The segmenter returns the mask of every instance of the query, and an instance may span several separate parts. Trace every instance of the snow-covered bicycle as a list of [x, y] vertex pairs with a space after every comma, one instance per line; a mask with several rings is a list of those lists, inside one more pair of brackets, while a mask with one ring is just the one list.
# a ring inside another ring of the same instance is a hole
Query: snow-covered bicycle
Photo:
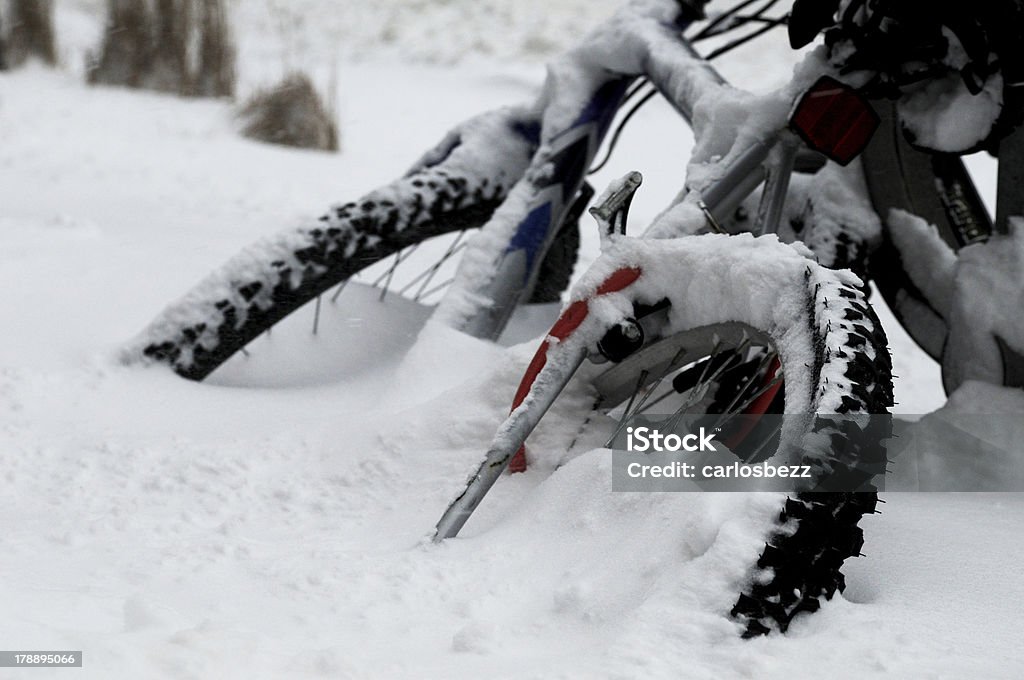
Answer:
[[[990, 238], [1013, 240], [1010, 215], [1024, 214], [1012, 189], [1001, 189], [994, 227], [955, 152], [997, 144], [1010, 188], [1016, 167], [1017, 67], [1011, 56], [1022, 23], [1019, 2], [993, 3], [977, 14], [945, 1], [935, 8], [874, 0], [796, 3], [788, 20], [791, 42], [800, 47], [824, 30], [826, 42], [808, 55], [784, 89], [759, 97], [731, 88], [692, 44], [754, 27], [716, 49], [718, 54], [787, 21], [766, 15], [776, 0], [742, 1], [705, 22], [704, 0], [634, 0], [551, 65], [544, 90], [532, 105], [497, 110], [462, 123], [396, 182], [243, 252], [159, 316], [126, 352], [130, 358], [164, 362], [186, 378], [202, 379], [294, 311], [310, 303], [315, 333], [323, 295], [334, 301], [355, 274], [391, 257], [374, 281], [393, 296], [396, 272], [427, 239], [457, 231], [436, 262], [403, 280], [401, 293], [428, 299], [444, 262], [457, 253], [462, 258], [434, 313], [435, 320], [480, 338], [497, 338], [519, 304], [558, 297], [570, 277], [580, 215], [592, 195], [584, 180], [618, 112], [659, 92], [692, 124], [697, 142], [682, 193], [637, 239], [624, 235], [629, 204], [640, 178], [634, 173], [608, 187], [593, 212], [602, 229], [603, 253], [572, 290], [560, 318], [545, 336], [481, 467], [438, 525], [437, 538], [454, 536], [505, 467], [526, 468], [525, 438], [580, 368], [593, 388], [593, 409], [579, 418], [591, 436], [614, 435], [617, 423], [650, 409], [712, 414], [806, 414], [760, 442], [763, 455], [795, 445], [818, 472], [854, 476], [884, 460], [880, 439], [851, 437], [858, 421], [820, 419], [822, 414], [881, 414], [892, 405], [891, 368], [884, 335], [866, 299], [865, 278], [873, 278], [910, 332], [933, 357], [942, 357], [949, 387], [982, 369], [1002, 371], [991, 380], [1005, 382], [1016, 370], [1013, 332], [997, 336], [1008, 350], [981, 361], [947, 349], [965, 342], [953, 287], [929, 278], [929, 261], [956, 269], [955, 249]], [[872, 489], [821, 493], [812, 484], [785, 500], [733, 611], [749, 636], [786, 628], [793, 617], [843, 588], [841, 564], [861, 549], [860, 519], [878, 500]], [[834, 438], [868, 442], [837, 451]]]

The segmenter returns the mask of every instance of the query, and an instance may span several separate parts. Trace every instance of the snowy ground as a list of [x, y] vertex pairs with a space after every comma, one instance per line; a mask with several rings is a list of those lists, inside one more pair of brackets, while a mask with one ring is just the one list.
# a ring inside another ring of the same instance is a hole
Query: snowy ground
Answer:
[[[847, 594], [795, 624], [789, 634], [744, 643], [725, 614], [759, 546], [772, 497], [734, 494], [611, 494], [608, 453], [585, 451], [555, 471], [556, 453], [567, 445], [565, 427], [582, 397], [570, 394], [536, 434], [541, 464], [526, 474], [502, 479], [460, 539], [432, 547], [424, 539], [504, 414], [533, 343], [503, 348], [431, 327], [416, 336], [423, 309], [381, 307], [357, 291], [327, 311], [323, 333], [279, 342], [251, 366], [225, 371], [211, 384], [190, 384], [159, 369], [124, 368], [116, 351], [162, 307], [243, 245], [340, 199], [351, 199], [398, 173], [452, 123], [476, 111], [525, 98], [542, 75], [526, 38], [547, 32], [519, 24], [491, 42], [502, 62], [473, 59], [433, 66], [363, 53], [340, 68], [342, 155], [291, 151], [247, 142], [234, 135], [230, 105], [83, 86], [78, 59], [96, 31], [93, 1], [58, 3], [67, 38], [63, 70], [28, 69], [0, 76], [0, 426], [0, 528], [0, 648], [85, 650], [82, 670], [0, 670], [0, 677], [684, 678], [1020, 678], [1024, 668], [1021, 646], [1024, 499], [1014, 494], [889, 494], [882, 514], [865, 520], [867, 557], [849, 564]], [[648, 220], [678, 184], [689, 141], [667, 108], [653, 104], [637, 117], [605, 179], [636, 167], [649, 177], [632, 214]], [[925, 413], [944, 403], [936, 369], [899, 331], [890, 328], [902, 412]], [[260, 57], [259, 10], [238, 2], [244, 13], [243, 82], [257, 82], [281, 66], [270, 46]], [[727, 67], [733, 76], [783, 78], [787, 55], [746, 52]], [[553, 4], [557, 27], [582, 3]], [[430, 48], [406, 39], [409, 53], [422, 58]], [[303, 2], [326, 17], [329, 3]]]

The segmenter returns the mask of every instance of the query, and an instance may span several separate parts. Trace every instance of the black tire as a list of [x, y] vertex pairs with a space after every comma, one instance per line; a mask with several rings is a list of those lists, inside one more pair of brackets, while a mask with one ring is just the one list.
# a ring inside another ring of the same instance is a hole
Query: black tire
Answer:
[[[874, 512], [878, 498], [872, 479], [885, 471], [885, 444], [892, 427], [886, 415], [893, 402], [891, 360], [883, 331], [856, 277], [805, 261], [787, 262], [785, 247], [778, 244], [753, 258], [791, 271], [772, 285], [748, 290], [737, 282], [729, 293], [750, 302], [723, 310], [690, 294], [687, 282], [633, 291], [634, 317], [653, 330], [665, 326], [673, 308], [686, 310], [675, 318], [699, 317], [707, 324], [667, 335], [651, 335], [642, 348], [592, 379], [603, 409], [627, 403], [625, 417], [674, 412], [674, 406], [662, 411], [669, 388], [680, 394], [701, 380], [711, 387], [702, 401], [679, 406], [709, 413], [730, 402], [729, 413], [736, 411], [735, 391], [723, 370], [731, 359], [719, 353], [719, 347], [779, 351], [788, 407], [773, 400], [767, 411], [809, 416], [800, 440], [802, 461], [814, 470], [815, 482], [792, 494], [779, 509], [774, 526], [766, 536], [766, 544], [730, 613], [743, 624], [745, 637], [785, 630], [800, 612], [813, 611], [845, 587], [841, 567], [847, 558], [859, 555], [864, 538], [858, 524], [864, 514]], [[802, 288], [806, 312], [784, 324], [759, 327], [750, 309], [791, 297]], [[724, 237], [719, 250], [703, 249], [709, 272], [739, 272], [759, 265], [746, 263], [743, 240], [731, 249], [729, 241], [749, 237]], [[648, 271], [643, 251], [634, 247], [621, 261]], [[749, 369], [758, 362], [736, 362], [732, 365], [763, 383], [763, 369]], [[664, 241], [643, 244], [644, 250], [671, 247]], [[674, 253], [663, 252], [662, 261], [685, 261]], [[747, 271], [735, 281], [759, 279]], [[795, 356], [813, 356], [813, 361], [792, 362]], [[774, 285], [793, 288], [785, 297]], [[780, 439], [765, 439], [774, 451]], [[601, 271], [614, 270], [614, 265], [603, 264]], [[685, 366], [671, 358], [685, 356]], [[777, 348], [789, 344], [789, 354]], [[734, 280], [723, 278], [713, 286]]]
[[486, 222], [520, 176], [535, 149], [527, 124], [515, 111], [507, 110], [481, 116], [451, 135], [406, 176], [351, 203], [333, 207], [314, 224], [291, 230], [248, 248], [198, 285], [179, 302], [167, 308], [125, 352], [125, 359], [167, 363], [182, 377], [200, 381], [251, 341], [297, 309], [371, 265], [408, 247], [439, 235], [481, 226]]
[[[506, 187], [500, 185], [469, 187], [465, 179], [435, 174], [428, 180], [418, 174], [402, 181], [415, 197], [403, 207], [372, 193], [359, 202], [342, 205], [320, 219], [324, 227], [304, 229], [284, 256], [265, 260], [259, 276], [232, 280], [233, 294], [211, 302], [219, 313], [216, 325], [203, 321], [174, 329], [174, 337], [151, 340], [142, 351], [146, 358], [170, 364], [179, 375], [194, 380], [201, 380], [266, 330], [306, 303], [371, 265], [423, 240], [450, 232], [478, 227], [485, 222], [502, 200]], [[427, 203], [417, 189], [436, 186], [440, 182], [451, 188], [434, 194], [435, 200]], [[413, 217], [430, 216], [413, 227], [399, 216], [405, 206], [413, 206]], [[276, 284], [267, 288], [266, 271], [272, 272]], [[186, 299], [187, 305], [197, 302]]]
[[538, 304], [558, 302], [561, 298], [563, 292], [568, 288], [578, 256], [580, 241], [579, 221], [575, 220], [562, 226], [544, 257], [539, 268], [538, 277], [528, 302]]
[[[745, 623], [744, 638], [764, 635], [776, 629], [784, 633], [797, 614], [819, 610], [821, 598], [828, 600], [846, 588], [841, 568], [847, 558], [859, 556], [865, 539], [858, 524], [864, 515], [876, 512], [878, 494], [870, 484], [871, 473], [884, 474], [886, 460], [885, 441], [892, 432], [888, 418], [854, 419], [820, 416], [812, 429], [831, 443], [831, 479], [840, 480], [848, 488], [865, 487], [865, 491], [802, 492], [788, 499], [778, 514], [776, 530], [772, 532], [756, 564], [759, 573], [742, 592], [730, 614]], [[841, 299], [830, 302], [820, 289], [813, 296], [813, 318], [837, 302], [845, 307], [846, 341], [837, 347], [823, 342], [816, 342], [818, 375], [826, 362], [838, 360], [844, 364], [841, 405], [836, 411], [846, 417], [861, 414], [886, 414], [893, 403], [891, 360], [881, 324], [859, 290], [846, 286], [840, 290]]]

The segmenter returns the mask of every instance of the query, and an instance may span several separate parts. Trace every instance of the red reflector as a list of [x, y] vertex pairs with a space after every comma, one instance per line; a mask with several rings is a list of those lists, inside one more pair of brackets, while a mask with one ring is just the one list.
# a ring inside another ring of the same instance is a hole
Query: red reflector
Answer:
[[790, 125], [810, 147], [841, 165], [846, 165], [864, 149], [879, 124], [879, 117], [867, 101], [852, 88], [828, 76], [823, 76], [802, 97], [790, 119]]

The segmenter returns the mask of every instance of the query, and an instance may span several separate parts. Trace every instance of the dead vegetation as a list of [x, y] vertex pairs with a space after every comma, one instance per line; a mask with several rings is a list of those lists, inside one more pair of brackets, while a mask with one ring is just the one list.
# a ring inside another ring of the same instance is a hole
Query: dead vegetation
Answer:
[[244, 136], [265, 142], [302, 148], [337, 151], [339, 147], [338, 135], [333, 113], [324, 103], [309, 77], [303, 73], [295, 72], [285, 77], [280, 83], [271, 88], [257, 92], [243, 105], [239, 112], [243, 127], [242, 132]]

